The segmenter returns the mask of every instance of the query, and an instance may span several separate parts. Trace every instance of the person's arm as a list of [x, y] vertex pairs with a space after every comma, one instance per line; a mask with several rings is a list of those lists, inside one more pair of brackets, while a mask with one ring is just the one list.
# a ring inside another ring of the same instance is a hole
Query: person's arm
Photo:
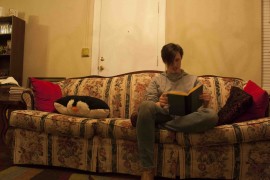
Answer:
[[154, 102], [158, 102], [159, 100], [158, 88], [156, 78], [153, 78], [151, 82], [149, 84], [146, 90], [146, 100], [152, 101]]
[[[207, 108], [211, 99], [211, 97], [210, 93], [206, 92], [203, 92], [200, 96], [200, 98], [203, 102], [202, 106], [205, 108]], [[203, 84], [199, 81], [198, 82], [198, 78], [195, 83], [195, 86], [199, 84]]]
[[147, 89], [146, 98], [147, 100], [155, 102], [157, 105], [163, 108], [164, 106], [168, 105], [168, 102], [166, 94], [164, 93], [160, 95], [160, 92], [158, 90], [158, 83], [156, 78], [154, 78], [150, 83]]

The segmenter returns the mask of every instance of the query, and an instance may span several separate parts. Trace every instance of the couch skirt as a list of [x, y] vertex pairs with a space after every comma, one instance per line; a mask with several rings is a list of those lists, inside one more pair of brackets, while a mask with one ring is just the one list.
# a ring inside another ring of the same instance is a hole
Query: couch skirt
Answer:
[[96, 172], [97, 158], [97, 152], [100, 141], [98, 137], [95, 137], [91, 139], [76, 138], [60, 136], [53, 135], [32, 131], [21, 129], [11, 129], [9, 133], [13, 133], [13, 160], [14, 164], [28, 164], [45, 165], [63, 167], [71, 168], [88, 171]]

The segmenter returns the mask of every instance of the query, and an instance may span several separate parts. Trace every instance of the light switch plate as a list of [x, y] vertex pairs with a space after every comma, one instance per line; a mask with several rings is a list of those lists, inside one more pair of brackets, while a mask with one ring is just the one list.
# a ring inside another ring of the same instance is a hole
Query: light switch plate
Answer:
[[82, 48], [81, 56], [84, 57], [89, 57], [89, 48]]

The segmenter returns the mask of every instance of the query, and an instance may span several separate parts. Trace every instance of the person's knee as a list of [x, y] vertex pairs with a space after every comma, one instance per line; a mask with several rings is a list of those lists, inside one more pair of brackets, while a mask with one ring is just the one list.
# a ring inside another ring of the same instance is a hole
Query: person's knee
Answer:
[[138, 112], [139, 110], [139, 113], [144, 111], [148, 111], [154, 109], [156, 105], [153, 101], [144, 101], [140, 104], [139, 108]]
[[154, 102], [150, 101], [143, 101], [140, 105], [138, 110], [138, 114], [136, 124], [136, 128], [141, 130], [142, 129], [148, 131], [150, 130], [148, 129], [154, 129], [155, 121], [156, 108], [156, 104]]
[[147, 121], [153, 121], [155, 120], [154, 117], [156, 113], [156, 104], [154, 102], [150, 101], [143, 101], [140, 105], [138, 109], [137, 125], [141, 123], [145, 123]]

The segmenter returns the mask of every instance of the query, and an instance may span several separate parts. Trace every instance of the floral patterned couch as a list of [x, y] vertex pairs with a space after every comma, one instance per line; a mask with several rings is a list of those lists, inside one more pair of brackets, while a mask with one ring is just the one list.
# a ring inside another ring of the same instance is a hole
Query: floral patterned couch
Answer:
[[[63, 96], [72, 95], [86, 95], [96, 97], [105, 101], [110, 106], [110, 118], [95, 119], [44, 112], [31, 109], [34, 98], [27, 92], [22, 96], [28, 105], [29, 109], [13, 111], [10, 120], [10, 127], [6, 136], [6, 141], [12, 146], [14, 164], [29, 164], [53, 166], [57, 166], [78, 169], [93, 172], [110, 173], [121, 173], [135, 175], [140, 175], [141, 169], [137, 148], [136, 137], [136, 130], [132, 125], [129, 118], [132, 112], [136, 111], [140, 103], [144, 98], [146, 88], [151, 79], [161, 72], [155, 71], [141, 71], [110, 77], [93, 76], [78, 78], [72, 78], [59, 82]], [[270, 179], [270, 118], [266, 117], [245, 122], [218, 126], [206, 132], [190, 134], [157, 129], [155, 149], [156, 176], [171, 178], [178, 176], [182, 179], [191, 178], [236, 179]], [[204, 88], [211, 92], [212, 100], [210, 105], [217, 113], [225, 103], [229, 95], [231, 86], [243, 87], [246, 82], [241, 79], [215, 76], [200, 76], [200, 81], [204, 84]]]

